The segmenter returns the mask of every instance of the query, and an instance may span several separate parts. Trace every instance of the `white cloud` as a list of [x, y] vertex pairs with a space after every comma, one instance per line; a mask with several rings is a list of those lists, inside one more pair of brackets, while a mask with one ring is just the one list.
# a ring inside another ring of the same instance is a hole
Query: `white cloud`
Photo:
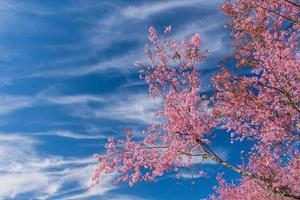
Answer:
[[183, 172], [185, 173], [181, 173], [179, 174], [181, 178], [188, 179], [195, 179], [200, 178], [205, 176], [203, 175], [197, 174], [193, 174], [193, 172], [187, 173], [189, 172]]
[[130, 94], [123, 93], [121, 94], [107, 97], [105, 101], [106, 105], [102, 107], [97, 109], [84, 106], [72, 111], [72, 115], [79, 117], [93, 117], [91, 118], [100, 117], [110, 119], [114, 119], [118, 120], [127, 121], [127, 120], [134, 121], [138, 123], [144, 123], [148, 124], [151, 123], [158, 122], [162, 119], [160, 119], [154, 115], [156, 111], [158, 111], [162, 103], [162, 99], [158, 98], [152, 99], [147, 94], [141, 93], [134, 94], [130, 93]]
[[[73, 200], [78, 199], [82, 199], [95, 196], [100, 196], [107, 195], [105, 194], [116, 187], [116, 186], [112, 185], [113, 175], [112, 176], [106, 175], [101, 177], [99, 185], [98, 185], [91, 189], [88, 189], [89, 186], [91, 182], [91, 177], [92, 173], [95, 168], [95, 165], [86, 165], [88, 166], [73, 168], [75, 169], [66, 169], [62, 172], [63, 176], [63, 181], [59, 184], [63, 184], [69, 182], [78, 182], [78, 186], [68, 191], [60, 192], [55, 193], [57, 194], [51, 194], [46, 197], [50, 196], [55, 199], [62, 199], [62, 198], [66, 200], [68, 199]], [[77, 191], [81, 190], [81, 192]]]
[[[36, 147], [39, 142], [33, 138], [12, 134], [4, 136], [3, 132], [0, 136], [0, 198], [14, 198], [23, 193], [33, 192], [33, 198], [48, 197], [55, 196], [63, 187], [67, 183], [77, 183], [77, 189], [85, 192], [89, 185], [92, 172], [96, 165], [95, 161], [88, 159], [73, 158], [68, 159], [55, 156], [42, 156], [38, 151]], [[94, 192], [95, 195], [103, 195], [115, 187], [110, 184], [112, 177], [106, 175]]]
[[134, 63], [136, 59], [143, 56], [143, 49], [138, 49], [127, 53], [127, 54], [120, 56], [114, 57], [111, 59], [99, 62], [95, 64], [87, 65], [76, 67], [63, 68], [46, 71], [38, 72], [28, 76], [27, 78], [38, 77], [71, 77], [82, 76], [91, 74], [107, 72], [107, 70], [112, 69], [128, 70], [129, 67], [132, 67], [134, 70]]
[[55, 192], [56, 188], [49, 186], [48, 188], [49, 181], [48, 177], [45, 174], [41, 173], [34, 172], [30, 172], [28, 173], [27, 173], [4, 174], [0, 175], [0, 197], [3, 198], [10, 198], [12, 199], [19, 194], [27, 192], [37, 191], [42, 190], [49, 193]]
[[23, 14], [34, 14], [39, 16], [43, 16], [53, 14], [53, 13], [46, 9], [36, 5], [37, 4], [26, 3], [26, 4], [16, 1], [12, 1], [2, 0], [0, 6], [0, 10], [2, 15], [6, 15]]
[[3, 94], [1, 95], [0, 96], [0, 115], [3, 115], [11, 113], [21, 109], [33, 107], [37, 105], [48, 104], [66, 105], [77, 104], [84, 104], [90, 102], [102, 102], [104, 101], [103, 97], [102, 97], [98, 95], [84, 95], [62, 96], [49, 96], [45, 95], [29, 96], [17, 96]]
[[31, 138], [17, 135], [4, 135], [3, 132], [0, 136], [0, 168], [1, 172], [0, 179], [0, 198], [13, 198], [17, 195], [21, 193], [33, 191], [40, 191], [38, 190], [46, 191], [48, 188], [49, 178], [38, 170], [32, 170], [32, 168], [27, 168], [26, 165], [39, 161], [39, 158], [33, 146], [36, 145], [37, 141]]
[[161, 1], [153, 3], [140, 5], [141, 6], [130, 6], [125, 8], [121, 11], [122, 15], [128, 18], [140, 19], [144, 19], [154, 14], [168, 10], [180, 7], [189, 6], [214, 6], [218, 1], [197, 0], [184, 0], [186, 1], [178, 0], [175, 0], [171, 1]]
[[[69, 159], [56, 156], [42, 156], [35, 146], [42, 143], [30, 137], [21, 136], [15, 134], [5, 135], [1, 132], [0, 137], [0, 199], [14, 199], [19, 197], [17, 196], [29, 192], [33, 199], [51, 199], [80, 200], [92, 197], [99, 197], [101, 196], [107, 199], [117, 200], [143, 200], [142, 198], [126, 195], [110, 195], [109, 192], [118, 186], [111, 183], [115, 175], [102, 175], [100, 178], [100, 184], [91, 189], [88, 189], [91, 183], [91, 176], [96, 166], [96, 162], [90, 158], [79, 159], [81, 158], [69, 158]], [[69, 183], [75, 184], [72, 189], [68, 189], [64, 188], [64, 185]]]
[[[17, 79], [18, 76], [23, 78], [42, 77], [58, 78], [82, 76], [97, 73], [104, 73], [111, 69], [128, 70], [133, 64], [135, 60], [144, 60], [143, 47], [147, 39], [145, 28], [137, 23], [159, 13], [181, 7], [197, 7], [210, 10], [216, 10], [222, 1], [220, 0], [209, 1], [203, 0], [188, 0], [184, 1], [180, 0], [156, 1], [135, 5], [134, 4], [122, 7], [110, 2], [86, 3], [85, 1], [75, 1], [57, 10], [50, 9], [37, 4], [23, 4], [15, 1], [11, 2], [5, 0], [0, 6], [0, 10], [10, 15], [9, 13], [33, 14], [40, 16], [67, 13], [75, 17], [86, 13], [101, 12], [104, 7], [110, 8], [111, 12], [106, 13], [104, 17], [96, 18], [90, 15], [86, 16], [91, 26], [80, 33], [84, 38], [76, 43], [67, 44], [69, 51], [73, 51], [84, 52], [67, 58], [65, 54], [62, 57], [43, 65], [40, 71], [36, 70], [32, 71], [28, 75], [24, 74], [20, 75], [12, 74], [2, 78]], [[191, 23], [189, 21], [177, 31], [175, 26], [174, 29], [175, 33], [178, 32], [175, 36], [181, 38], [195, 32], [200, 32], [203, 38], [204, 48], [208, 48], [212, 52], [226, 52], [228, 48], [224, 48], [224, 40], [223, 42], [224, 31], [215, 31], [221, 27], [226, 18], [215, 11], [204, 16], [199, 15], [199, 19], [195, 20]], [[93, 64], [82, 64], [77, 67], [78, 63], [86, 63], [93, 57], [95, 52], [111, 47], [111, 45], [123, 41], [131, 41], [138, 44], [136, 48], [126, 53], [119, 55], [115, 55], [109, 58]], [[54, 50], [60, 51], [62, 47], [57, 45]], [[142, 28], [138, 31], [134, 30], [135, 25]], [[14, 26], [9, 26], [5, 24], [5, 27], [16, 27]], [[47, 24], [43, 25], [39, 24], [39, 26], [46, 26]], [[0, 15], [0, 25], [1, 23], [1, 13]], [[31, 23], [21, 23], [25, 25]], [[5, 55], [3, 59], [8, 59]], [[133, 31], [127, 30], [131, 28]], [[22, 52], [17, 53], [22, 55]], [[17, 21], [16, 19], [10, 19]]]
[[60, 105], [69, 104], [73, 104], [84, 103], [93, 101], [94, 102], [102, 102], [104, 101], [103, 97], [95, 95], [82, 95], [64, 96], [46, 96], [41, 95], [39, 98], [52, 104], [62, 104]]
[[106, 107], [102, 110], [99, 110], [95, 112], [96, 117], [102, 116], [100, 117], [104, 117], [106, 116], [114, 119], [123, 120], [127, 120], [140, 121], [146, 123], [152, 123], [157, 121], [157, 119], [154, 115], [154, 112], [159, 110], [161, 106], [162, 101], [159, 97], [155, 99], [149, 98], [149, 96], [145, 94], [137, 94], [133, 95], [130, 95], [123, 99], [122, 98], [118, 99], [112, 104], [110, 106]]
[[41, 135], [56, 136], [68, 138], [77, 139], [101, 139], [106, 138], [106, 137], [99, 135], [94, 135], [82, 134], [67, 130], [54, 130], [56, 131], [52, 131], [41, 133], [30, 133], [33, 135]]
[[7, 114], [15, 111], [21, 109], [28, 107], [31, 107], [35, 104], [35, 100], [33, 98], [25, 96], [18, 96], [4, 95], [0, 95], [0, 115]]
[[[136, 6], [134, 5], [125, 7], [109, 6], [114, 11], [107, 16], [96, 20], [95, 19], [90, 29], [84, 30], [82, 34], [87, 38], [74, 48], [77, 49], [81, 46], [87, 48], [91, 54], [100, 50], [104, 50], [117, 42], [131, 41], [137, 44], [137, 47], [123, 54], [111, 57], [93, 64], [86, 64], [78, 66], [71, 66], [78, 59], [77, 55], [75, 58], [62, 58], [62, 60], [67, 60], [67, 63], [65, 62], [58, 64], [56, 59], [55, 69], [41, 71], [31, 74], [26, 78], [39, 77], [72, 77], [81, 76], [98, 73], [104, 73], [112, 69], [128, 70], [129, 67], [133, 66], [134, 60], [144, 60], [143, 47], [147, 40], [147, 32], [143, 27], [132, 20], [132, 19], [143, 20], [155, 14], [176, 8], [190, 6], [197, 7], [209, 10], [217, 10], [222, 1], [220, 0], [209, 1], [203, 0], [188, 0], [185, 1], [177, 0], [172, 1], [161, 1], [150, 3], [146, 3]], [[184, 37], [196, 32], [200, 32], [202, 36], [204, 47], [210, 50], [210, 52], [224, 51], [224, 46], [223, 41], [224, 31], [217, 31], [218, 28], [222, 27], [226, 17], [217, 12], [213, 12], [203, 16], [199, 16], [199, 19], [195, 20], [191, 23], [183, 23], [187, 24], [178, 30], [174, 29], [176, 39], [181, 39]], [[83, 6], [83, 8], [77, 6], [76, 10], [81, 9], [87, 12], [92, 10], [93, 8], [89, 6]], [[140, 31], [132, 31], [128, 30], [131, 26], [134, 30], [135, 25], [141, 27]], [[89, 55], [83, 54], [82, 59], [86, 59]], [[67, 65], [71, 67], [65, 67], [62, 65]], [[124, 24], [126, 24], [126, 28], [124, 28]]]

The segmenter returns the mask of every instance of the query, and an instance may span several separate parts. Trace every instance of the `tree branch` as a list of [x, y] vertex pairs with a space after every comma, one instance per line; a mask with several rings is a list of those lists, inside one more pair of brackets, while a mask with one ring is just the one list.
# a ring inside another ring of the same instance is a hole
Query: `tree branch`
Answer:
[[279, 195], [295, 199], [300, 199], [300, 196], [294, 195], [286, 191], [276, 187], [275, 189], [272, 185], [272, 183], [273, 179], [258, 175], [259, 174], [252, 173], [241, 169], [223, 160], [217, 155], [206, 145], [200, 140], [202, 139], [197, 138], [196, 141], [197, 142], [200, 144], [203, 149], [208, 155], [210, 158], [214, 160], [218, 163], [240, 174], [248, 177], [257, 179], [267, 183], [271, 187], [271, 191], [276, 194]]
[[291, 22], [292, 23], [296, 24], [300, 24], [300, 21], [295, 20], [287, 16], [281, 14], [275, 11], [268, 8], [263, 7], [257, 4], [256, 5], [256, 6], [267, 11], [277, 15]]
[[299, 8], [300, 8], [300, 5], [292, 1], [288, 0], [282, 0], [290, 4]]

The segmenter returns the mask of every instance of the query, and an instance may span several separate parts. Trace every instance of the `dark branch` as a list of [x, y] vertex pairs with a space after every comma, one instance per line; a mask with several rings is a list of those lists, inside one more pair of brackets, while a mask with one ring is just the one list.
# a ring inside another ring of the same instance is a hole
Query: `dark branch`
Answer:
[[299, 8], [300, 8], [300, 5], [292, 1], [288, 0], [282, 0], [290, 4]]
[[238, 167], [234, 166], [227, 162], [223, 160], [217, 155], [205, 144], [199, 139], [197, 138], [196, 140], [200, 145], [203, 149], [205, 153], [206, 152], [210, 158], [214, 160], [218, 163], [242, 175], [242, 176], [246, 176], [248, 177], [257, 179], [262, 181], [266, 183], [270, 186], [270, 190], [275, 194], [291, 198], [296, 199], [300, 199], [300, 196], [294, 195], [289, 192], [285, 192], [287, 191], [280, 189], [282, 188], [274, 188], [272, 185], [272, 179], [267, 177], [261, 176], [257, 174], [253, 173], [243, 170]]

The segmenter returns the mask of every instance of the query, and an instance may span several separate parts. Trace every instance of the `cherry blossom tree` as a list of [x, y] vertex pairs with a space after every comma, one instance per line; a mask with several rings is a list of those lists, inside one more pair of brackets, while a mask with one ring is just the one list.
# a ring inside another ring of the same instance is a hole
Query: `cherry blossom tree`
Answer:
[[[214, 92], [211, 96], [201, 95], [201, 71], [198, 66], [209, 54], [201, 49], [201, 39], [198, 33], [179, 41], [158, 36], [153, 26], [149, 30], [149, 38], [150, 42], [145, 51], [149, 59], [147, 63], [138, 62], [134, 63], [140, 69], [140, 78], [144, 79], [149, 86], [150, 98], [162, 98], [163, 105], [156, 114], [161, 119], [161, 123], [153, 124], [144, 132], [144, 140], [135, 139], [131, 129], [126, 129], [126, 140], [118, 140], [111, 137], [106, 145], [107, 151], [105, 155], [94, 155], [99, 162], [93, 178], [93, 184], [98, 184], [101, 173], [117, 173], [116, 182], [123, 181], [128, 181], [131, 186], [140, 181], [150, 181], [168, 172], [176, 172], [180, 178], [181, 169], [194, 167], [194, 158], [210, 159], [240, 174], [240, 184], [228, 183], [222, 177], [222, 173], [216, 177], [220, 185], [215, 187], [216, 193], [210, 196], [211, 199], [271, 199], [300, 199], [300, 156], [299, 152], [300, 130], [300, 55], [299, 51], [300, 5], [297, 1], [287, 0], [237, 0], [232, 2], [227, 0], [221, 8], [232, 19], [226, 26], [232, 33], [232, 39], [235, 50], [231, 58], [237, 60], [236, 68], [247, 67], [251, 69], [251, 73], [243, 76], [236, 74], [228, 69], [225, 62], [221, 63], [220, 72], [212, 77]], [[211, 149], [213, 129], [225, 129], [233, 142], [238, 142], [244, 140], [250, 141], [253, 145], [250, 151], [243, 155], [246, 161], [237, 166], [225, 161]], [[169, 25], [163, 33], [167, 34], [172, 29]], [[197, 175], [203, 175], [203, 171], [199, 170]]]

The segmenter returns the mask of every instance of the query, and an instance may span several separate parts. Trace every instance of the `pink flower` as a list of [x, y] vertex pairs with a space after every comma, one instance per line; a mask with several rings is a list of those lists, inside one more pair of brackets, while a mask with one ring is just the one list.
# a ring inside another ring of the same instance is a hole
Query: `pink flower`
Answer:
[[200, 39], [200, 35], [201, 34], [197, 33], [192, 36], [191, 37], [190, 42], [195, 46], [199, 46], [201, 41]]

